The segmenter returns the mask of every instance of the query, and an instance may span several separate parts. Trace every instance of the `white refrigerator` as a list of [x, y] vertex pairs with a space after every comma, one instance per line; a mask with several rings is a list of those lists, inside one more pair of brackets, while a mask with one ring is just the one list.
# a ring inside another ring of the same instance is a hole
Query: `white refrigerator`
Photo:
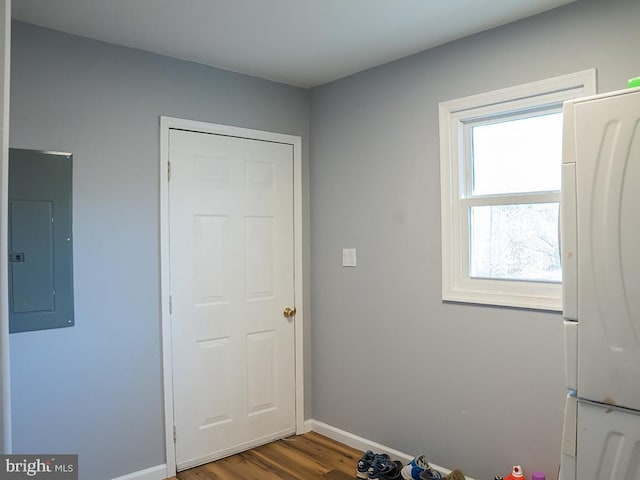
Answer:
[[566, 102], [564, 106], [564, 125], [561, 218], [561, 245], [563, 268], [563, 311], [564, 315], [567, 395], [559, 480], [640, 480], [640, 87]]

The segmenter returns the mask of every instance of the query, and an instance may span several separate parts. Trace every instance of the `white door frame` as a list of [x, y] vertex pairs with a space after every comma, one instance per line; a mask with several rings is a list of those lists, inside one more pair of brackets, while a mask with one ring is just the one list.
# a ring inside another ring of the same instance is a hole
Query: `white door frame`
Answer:
[[160, 199], [161, 307], [163, 366], [165, 434], [167, 477], [176, 476], [175, 446], [173, 433], [174, 417], [174, 403], [171, 322], [169, 311], [169, 272], [169, 188], [168, 177], [169, 147], [169, 129], [177, 129], [289, 144], [293, 146], [294, 238], [294, 291], [295, 305], [297, 312], [294, 318], [295, 338], [295, 412], [296, 434], [304, 433], [304, 380], [303, 357], [303, 296], [302, 245], [302, 162], [301, 137], [197, 121], [161, 116], [160, 121]]
[[0, 377], [0, 452], [5, 453], [12, 453], [12, 447], [10, 365], [9, 317], [8, 258], [8, 164], [9, 140], [10, 61], [11, 27], [11, 0], [0, 0], [0, 253]]

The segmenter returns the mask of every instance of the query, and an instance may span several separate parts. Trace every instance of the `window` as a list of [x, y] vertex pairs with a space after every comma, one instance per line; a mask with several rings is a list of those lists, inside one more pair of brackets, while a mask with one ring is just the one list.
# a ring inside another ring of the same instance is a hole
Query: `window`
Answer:
[[443, 300], [554, 310], [561, 310], [561, 283], [562, 275], [559, 251], [559, 209], [562, 155], [562, 105], [564, 101], [595, 94], [595, 69], [441, 103], [440, 110]]

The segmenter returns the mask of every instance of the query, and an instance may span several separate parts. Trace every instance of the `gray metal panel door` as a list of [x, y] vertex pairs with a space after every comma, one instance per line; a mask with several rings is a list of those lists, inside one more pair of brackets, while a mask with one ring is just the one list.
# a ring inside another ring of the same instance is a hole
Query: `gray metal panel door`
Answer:
[[72, 326], [74, 322], [72, 244], [72, 164], [71, 155], [10, 148], [9, 181], [9, 241], [10, 333]]

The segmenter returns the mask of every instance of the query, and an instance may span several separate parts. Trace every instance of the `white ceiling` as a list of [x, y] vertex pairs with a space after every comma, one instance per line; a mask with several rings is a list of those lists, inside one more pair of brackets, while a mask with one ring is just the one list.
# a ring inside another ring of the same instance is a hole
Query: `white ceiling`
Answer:
[[18, 20], [112, 43], [140, 49], [302, 87], [312, 87], [475, 33], [569, 3], [574, 0], [13, 0], [13, 17]]

